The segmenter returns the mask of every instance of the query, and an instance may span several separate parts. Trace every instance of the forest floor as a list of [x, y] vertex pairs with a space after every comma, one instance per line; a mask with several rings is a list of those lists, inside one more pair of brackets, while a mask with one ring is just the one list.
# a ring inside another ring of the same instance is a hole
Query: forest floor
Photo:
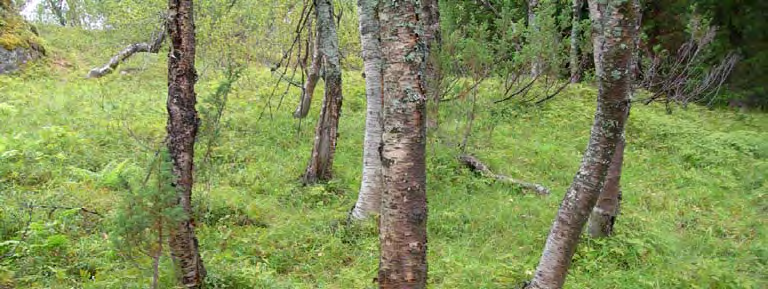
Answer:
[[[42, 30], [52, 57], [20, 75], [0, 77], [0, 239], [0, 288], [147, 288], [152, 276], [151, 259], [139, 254], [129, 259], [130, 248], [114, 246], [116, 213], [132, 189], [121, 180], [144, 175], [165, 135], [166, 69], [164, 55], [139, 55], [120, 68], [143, 68], [126, 75], [115, 73], [100, 79], [85, 79], [88, 69], [103, 64], [117, 47], [99, 34]], [[290, 116], [299, 96], [295, 88], [281, 101], [278, 93], [267, 107], [275, 78], [264, 68], [250, 67], [233, 88], [223, 115], [220, 131], [208, 161], [202, 160], [208, 144], [199, 144], [195, 195], [197, 230], [211, 288], [374, 288], [379, 256], [376, 219], [352, 226], [345, 222], [359, 190], [365, 110], [364, 82], [358, 70], [344, 73], [344, 99], [333, 182], [305, 188], [297, 181], [308, 161], [322, 88], [317, 91], [309, 119], [299, 122]], [[698, 107], [676, 108], [669, 115], [662, 105], [634, 105], [626, 134], [628, 143], [623, 178], [623, 203], [614, 238], [581, 242], [567, 281], [567, 288], [768, 288], [768, 278], [768, 115]], [[544, 105], [534, 106], [512, 102], [492, 104], [499, 97], [493, 79], [479, 87], [476, 117], [467, 150], [488, 164], [495, 172], [550, 187], [554, 194], [543, 197], [475, 175], [457, 163], [457, 145], [465, 129], [469, 98], [443, 103], [439, 130], [430, 132], [428, 145], [429, 245], [429, 288], [512, 288], [531, 278], [558, 205], [578, 166], [589, 136], [597, 90], [589, 85], [573, 85]], [[222, 77], [200, 60], [199, 111], [209, 110]], [[162, 289], [174, 285], [171, 262], [166, 255], [161, 263]], [[50, 207], [86, 208], [102, 216], [76, 210]]]

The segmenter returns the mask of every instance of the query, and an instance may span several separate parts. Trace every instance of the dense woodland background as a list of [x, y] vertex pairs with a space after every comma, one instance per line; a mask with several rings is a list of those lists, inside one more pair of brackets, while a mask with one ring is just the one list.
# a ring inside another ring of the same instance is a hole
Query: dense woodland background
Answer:
[[[37, 56], [21, 70], [0, 76], [0, 243], [0, 288], [146, 288], [159, 277], [159, 288], [173, 288], [178, 283], [173, 263], [157, 229], [184, 214], [167, 202], [174, 197], [168, 181], [174, 177], [163, 146], [166, 137], [169, 43], [133, 56], [102, 77], [91, 74], [130, 44], [156, 41], [165, 34], [167, 0], [0, 1], [0, 46], [4, 51], [33, 50]], [[356, 1], [332, 1], [338, 42], [343, 98], [331, 181], [304, 185], [325, 87], [318, 84], [307, 117], [295, 119], [312, 54], [311, 1], [195, 0], [199, 127], [196, 143], [193, 216], [206, 271], [205, 288], [375, 288], [379, 257], [378, 218], [354, 221], [349, 217], [360, 189], [366, 113], [366, 89]], [[768, 201], [768, 118], [763, 111], [768, 105], [768, 26], [766, 1], [643, 0], [631, 114], [626, 126], [621, 211], [611, 238], [583, 238], [575, 254], [565, 288], [766, 288], [768, 265]], [[553, 219], [584, 153], [595, 111], [596, 87], [588, 6], [583, 1], [439, 0], [441, 42], [428, 56], [441, 78], [427, 84], [429, 123], [426, 148], [429, 250], [429, 288], [512, 288], [532, 279]], [[546, 186], [552, 193], [548, 197], [468, 169], [456, 156], [471, 153], [498, 174]]]

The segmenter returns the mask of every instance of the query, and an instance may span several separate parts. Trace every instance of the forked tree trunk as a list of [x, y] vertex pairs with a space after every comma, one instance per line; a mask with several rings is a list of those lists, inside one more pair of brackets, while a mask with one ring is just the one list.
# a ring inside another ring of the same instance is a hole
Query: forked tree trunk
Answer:
[[381, 199], [381, 191], [383, 190], [382, 177], [381, 157], [380, 150], [382, 134], [382, 64], [379, 35], [380, 28], [378, 17], [378, 0], [358, 0], [359, 27], [364, 65], [364, 70], [366, 85], [366, 94], [367, 108], [363, 158], [362, 180], [357, 202], [351, 214], [352, 218], [360, 220], [370, 215], [379, 214]]
[[570, 63], [570, 83], [578, 83], [581, 79], [581, 69], [579, 45], [580, 36], [581, 34], [579, 25], [581, 20], [583, 0], [572, 0], [572, 14], [570, 44], [570, 53], [569, 57]]
[[606, 237], [612, 235], [615, 222], [620, 210], [622, 192], [620, 184], [624, 155], [625, 138], [622, 136], [612, 160], [606, 178], [605, 183], [597, 203], [593, 209], [589, 219], [587, 233], [593, 238], [597, 238]]
[[332, 177], [332, 165], [337, 142], [338, 126], [342, 103], [342, 79], [339, 56], [338, 36], [333, 16], [333, 0], [315, 0], [317, 19], [317, 35], [322, 63], [323, 75], [325, 86], [324, 96], [318, 122], [316, 128], [314, 144], [310, 160], [303, 178], [304, 184], [311, 184], [320, 181], [329, 181]]
[[169, 115], [167, 124], [168, 142], [169, 151], [172, 159], [174, 179], [173, 185], [176, 189], [178, 205], [184, 210], [185, 216], [176, 224], [170, 226], [169, 243], [173, 259], [178, 269], [182, 285], [187, 288], [201, 288], [206, 273], [198, 249], [198, 242], [195, 234], [194, 221], [192, 217], [191, 197], [193, 182], [194, 143], [198, 128], [199, 119], [195, 108], [196, 96], [194, 88], [196, 80], [195, 57], [195, 36], [193, 16], [193, 0], [169, 0], [169, 12], [168, 33], [172, 47], [168, 59], [168, 91], [167, 110]]
[[[321, 57], [319, 47], [319, 30], [316, 30], [313, 38], [310, 31], [309, 35], [312, 45], [313, 53], [310, 68], [306, 71], [307, 78], [303, 87], [300, 102], [293, 115], [296, 118], [304, 118], [307, 116], [310, 109], [315, 88], [320, 77], [321, 63]], [[307, 26], [311, 28], [311, 18]]]
[[562, 288], [574, 253], [582, 231], [603, 187], [609, 167], [624, 130], [632, 83], [631, 65], [635, 40], [637, 36], [637, 22], [640, 12], [638, 0], [611, 0], [605, 1], [589, 0], [590, 12], [593, 29], [596, 73], [599, 85], [599, 90], [596, 113], [587, 150], [582, 160], [581, 166], [562, 202], [548, 237], [538, 266], [534, 278], [527, 288]]
[[383, 110], [384, 132], [382, 138], [382, 159], [384, 182], [384, 188], [380, 222], [380, 261], [378, 279], [380, 288], [405, 288], [420, 289], [426, 287], [427, 275], [427, 230], [426, 168], [425, 161], [426, 135], [426, 100], [423, 82], [425, 54], [419, 47], [423, 47], [419, 35], [422, 23], [418, 20], [419, 4], [415, 1], [398, 1], [396, 5], [382, 2], [379, 13], [381, 29], [380, 37], [384, 63], [383, 78], [383, 87], [384, 103]]

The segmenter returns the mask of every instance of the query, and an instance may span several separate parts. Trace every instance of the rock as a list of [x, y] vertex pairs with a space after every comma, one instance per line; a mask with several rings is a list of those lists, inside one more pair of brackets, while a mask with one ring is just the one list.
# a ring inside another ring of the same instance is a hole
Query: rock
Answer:
[[0, 74], [5, 74], [17, 71], [25, 64], [35, 59], [39, 58], [40, 53], [30, 48], [18, 47], [14, 49], [8, 50], [0, 45]]

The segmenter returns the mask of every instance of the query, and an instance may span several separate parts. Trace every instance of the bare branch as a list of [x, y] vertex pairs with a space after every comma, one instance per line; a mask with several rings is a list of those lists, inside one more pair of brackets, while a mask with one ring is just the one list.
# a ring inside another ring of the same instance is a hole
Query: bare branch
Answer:
[[551, 191], [542, 185], [518, 180], [507, 176], [494, 173], [484, 164], [477, 158], [471, 155], [463, 154], [458, 157], [459, 161], [473, 171], [481, 174], [482, 176], [494, 179], [500, 181], [513, 184], [535, 192], [540, 195], [549, 195]]

